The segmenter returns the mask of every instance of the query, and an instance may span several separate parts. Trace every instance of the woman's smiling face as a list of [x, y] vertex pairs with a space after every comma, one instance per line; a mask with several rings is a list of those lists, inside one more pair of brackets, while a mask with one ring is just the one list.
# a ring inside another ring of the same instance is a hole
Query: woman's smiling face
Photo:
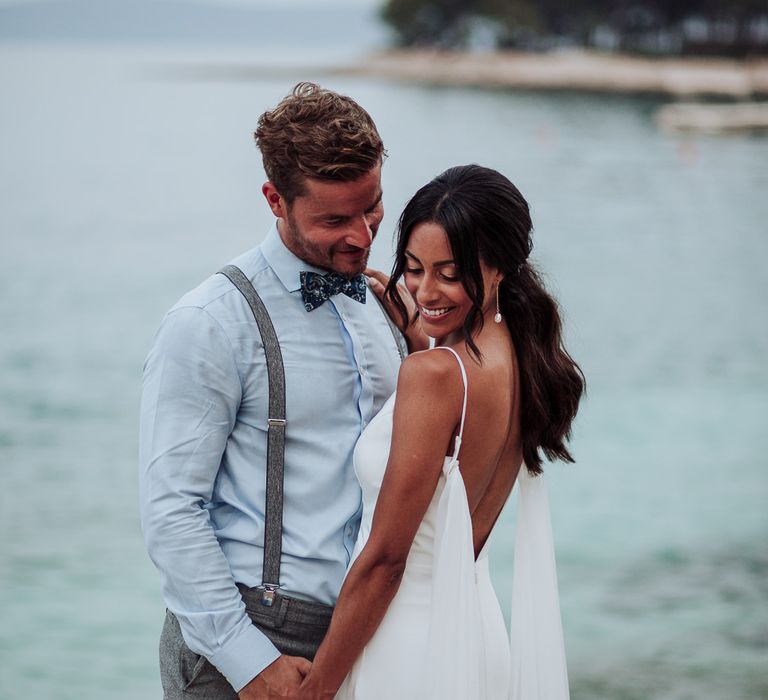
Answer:
[[[455, 263], [447, 235], [442, 226], [433, 222], [425, 222], [415, 226], [409, 238], [405, 253], [406, 261], [403, 280], [415, 303], [425, 334], [442, 342], [452, 344], [461, 338], [461, 329], [472, 306], [472, 301], [462, 284], [461, 272]], [[480, 260], [480, 264], [485, 290], [483, 313], [493, 309], [495, 284], [498, 273]]]

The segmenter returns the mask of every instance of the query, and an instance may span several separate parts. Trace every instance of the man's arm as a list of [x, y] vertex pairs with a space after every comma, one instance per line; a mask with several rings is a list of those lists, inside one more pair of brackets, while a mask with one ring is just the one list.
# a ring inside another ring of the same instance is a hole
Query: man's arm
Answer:
[[[149, 554], [161, 573], [163, 593], [167, 606], [177, 617], [189, 648], [209, 659], [238, 691], [281, 656], [275, 647], [251, 622], [213, 529], [205, 505], [210, 501], [227, 440], [235, 424], [241, 397], [241, 383], [230, 342], [220, 324], [204, 309], [189, 307], [173, 310], [163, 321], [145, 365], [141, 411], [139, 488], [142, 525]], [[284, 661], [276, 665], [278, 671], [285, 665]]]

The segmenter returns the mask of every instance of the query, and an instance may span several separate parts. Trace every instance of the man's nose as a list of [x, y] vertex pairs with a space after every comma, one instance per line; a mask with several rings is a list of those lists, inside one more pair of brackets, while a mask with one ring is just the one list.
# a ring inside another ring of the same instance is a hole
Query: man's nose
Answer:
[[354, 221], [346, 238], [347, 243], [356, 247], [366, 249], [370, 247], [374, 236], [374, 232], [366, 216], [364, 216]]

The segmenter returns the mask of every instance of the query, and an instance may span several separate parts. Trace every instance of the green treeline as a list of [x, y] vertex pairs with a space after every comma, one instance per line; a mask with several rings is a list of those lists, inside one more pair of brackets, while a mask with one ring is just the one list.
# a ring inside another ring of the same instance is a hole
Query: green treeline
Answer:
[[509, 48], [540, 50], [566, 46], [581, 46], [606, 50], [665, 55], [678, 54], [749, 56], [768, 53], [768, 0], [668, 0], [664, 1], [598, 0], [404, 0], [387, 0], [381, 11], [383, 19], [394, 29], [399, 45], [412, 47], [425, 46], [456, 49], [476, 48], [483, 49]]

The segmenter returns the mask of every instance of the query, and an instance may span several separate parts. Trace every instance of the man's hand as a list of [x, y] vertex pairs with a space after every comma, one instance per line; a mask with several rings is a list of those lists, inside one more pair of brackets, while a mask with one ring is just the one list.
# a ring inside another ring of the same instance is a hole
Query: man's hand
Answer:
[[[364, 272], [369, 279], [370, 288], [380, 300], [386, 312], [392, 321], [405, 337], [408, 345], [409, 351], [413, 352], [429, 348], [429, 339], [422, 330], [420, 321], [417, 317], [416, 322], [410, 322], [405, 330], [402, 317], [398, 309], [383, 295], [390, 278], [384, 273], [368, 267]], [[414, 300], [403, 284], [398, 284], [396, 290], [406, 309], [408, 318], [412, 320], [416, 312], [416, 306]]]
[[306, 659], [301, 657], [282, 655], [245, 686], [241, 690], [238, 695], [240, 700], [276, 700], [293, 697], [311, 667], [311, 663]]

